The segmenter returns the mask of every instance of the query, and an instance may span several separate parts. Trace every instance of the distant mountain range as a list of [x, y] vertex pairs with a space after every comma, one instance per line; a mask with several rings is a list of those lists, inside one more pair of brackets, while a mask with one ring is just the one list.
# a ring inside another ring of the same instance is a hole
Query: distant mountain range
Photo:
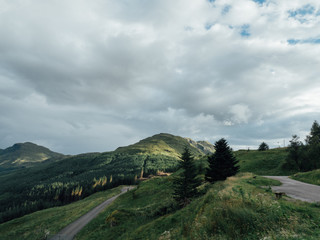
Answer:
[[38, 210], [44, 207], [50, 207], [67, 203], [82, 198], [100, 190], [113, 187], [122, 184], [133, 184], [137, 179], [147, 177], [162, 172], [173, 172], [177, 169], [180, 157], [186, 147], [188, 148], [196, 159], [203, 158], [206, 154], [214, 152], [214, 147], [210, 143], [202, 141], [198, 142], [185, 138], [164, 133], [162, 133], [142, 140], [137, 143], [124, 147], [120, 147], [114, 151], [99, 153], [88, 153], [71, 156], [65, 156], [61, 154], [53, 152], [46, 148], [32, 143], [28, 143], [16, 144], [4, 150], [0, 150], [0, 222], [6, 221], [13, 218]]
[[59, 153], [54, 152], [42, 146], [40, 146], [30, 142], [23, 143], [18, 143], [14, 145], [3, 150], [2, 148], [0, 151], [0, 168], [3, 169], [9, 168], [28, 167], [34, 166], [41, 162], [45, 161], [52, 158], [57, 159], [64, 157], [64, 155]]
[[[208, 142], [204, 141], [195, 141], [189, 138], [184, 138], [165, 133], [161, 133], [142, 140], [135, 144], [124, 147], [120, 147], [114, 151], [107, 154], [127, 154], [132, 155], [136, 154], [143, 155], [147, 154], [168, 156], [178, 158], [181, 154], [185, 147], [188, 147], [195, 156], [206, 154], [214, 153], [214, 146]], [[37, 165], [38, 163], [50, 160], [60, 160], [66, 156], [60, 153], [54, 152], [47, 148], [30, 142], [23, 143], [17, 143], [12, 146], [5, 149], [0, 149], [0, 169], [9, 169], [21, 167], [32, 167]], [[87, 154], [80, 154], [81, 158]], [[73, 159], [77, 155], [69, 157]], [[100, 154], [105, 155], [105, 152]], [[90, 152], [88, 156], [92, 154]]]

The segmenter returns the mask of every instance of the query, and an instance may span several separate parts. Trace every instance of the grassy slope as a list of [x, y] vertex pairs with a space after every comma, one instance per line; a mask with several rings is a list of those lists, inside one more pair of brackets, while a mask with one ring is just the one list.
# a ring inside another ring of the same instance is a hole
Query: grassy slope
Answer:
[[93, 194], [87, 198], [71, 204], [60, 207], [51, 208], [33, 213], [17, 219], [12, 220], [6, 223], [0, 224], [0, 240], [12, 240], [29, 239], [31, 240], [44, 239], [45, 233], [53, 234], [57, 232], [93, 208], [107, 199], [119, 193], [120, 193], [121, 186], [117, 188]]
[[[142, 169], [145, 175], [156, 173], [158, 170], [163, 171], [172, 171], [176, 169], [179, 160], [178, 157], [185, 147], [189, 144], [186, 139], [168, 134], [159, 134], [152, 137], [142, 140], [138, 143], [125, 147], [120, 148], [112, 152], [84, 154], [68, 157], [58, 162], [42, 163], [36, 167], [17, 170], [11, 173], [0, 175], [0, 220], [4, 216], [3, 218], [11, 217], [9, 208], [14, 205], [21, 207], [27, 199], [30, 206], [30, 192], [33, 192], [32, 188], [38, 189], [43, 186], [43, 190], [37, 191], [34, 195], [36, 200], [43, 199], [52, 199], [55, 195], [50, 189], [63, 183], [70, 185], [69, 190], [78, 186], [82, 186], [84, 190], [84, 194], [90, 194], [91, 187], [95, 178], [106, 177], [109, 181], [112, 175], [114, 184], [124, 178], [132, 182], [135, 176], [140, 176]], [[196, 156], [201, 153], [195, 148], [190, 149]], [[46, 200], [45, 204], [51, 206], [57, 202]], [[61, 188], [55, 188], [55, 192], [67, 192]]]
[[192, 154], [197, 156], [202, 153], [198, 149], [190, 145], [186, 139], [179, 136], [175, 136], [170, 134], [162, 133], [147, 138], [140, 141], [132, 145], [125, 147], [121, 147], [116, 150], [115, 153], [130, 153], [137, 154], [135, 153], [150, 154], [161, 154], [179, 158], [183, 151], [185, 147], [189, 147]]
[[122, 196], [118, 199], [80, 232], [76, 239], [154, 239], [275, 239], [320, 239], [320, 205], [297, 202], [289, 202], [285, 200], [277, 201], [269, 191], [258, 186], [278, 183], [261, 177], [253, 178], [251, 174], [240, 174], [239, 176], [230, 178], [226, 181], [209, 186], [207, 193], [195, 200], [185, 208], [177, 211], [173, 211], [174, 203], [170, 195], [171, 191], [172, 177], [164, 178], [157, 178], [141, 183], [138, 189]]
[[316, 185], [320, 185], [320, 169], [319, 169], [311, 171], [302, 173], [297, 173], [291, 176], [293, 179], [308, 183], [314, 184]]
[[281, 168], [282, 165], [285, 161], [287, 155], [287, 151], [283, 147], [279, 149], [273, 149], [266, 151], [260, 151], [254, 150], [248, 151], [244, 150], [236, 151], [235, 155], [239, 161], [240, 165], [240, 172], [250, 172], [261, 175], [290, 175], [294, 172], [290, 171], [286, 171]]

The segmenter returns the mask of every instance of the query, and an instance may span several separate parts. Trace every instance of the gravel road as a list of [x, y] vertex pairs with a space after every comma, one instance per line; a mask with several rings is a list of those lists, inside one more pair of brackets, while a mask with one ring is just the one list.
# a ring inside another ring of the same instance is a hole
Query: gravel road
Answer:
[[72, 240], [77, 233], [87, 224], [101, 212], [104, 208], [110, 204], [118, 197], [124, 193], [134, 188], [134, 187], [130, 186], [132, 187], [125, 187], [121, 189], [121, 193], [107, 200], [96, 207], [92, 210], [87, 213], [74, 222], [67, 226], [58, 233], [53, 237], [49, 240]]
[[311, 184], [305, 183], [291, 179], [287, 176], [263, 176], [265, 177], [277, 180], [281, 182], [283, 184], [280, 186], [272, 186], [272, 190], [275, 192], [283, 192], [288, 196], [302, 201], [311, 202], [320, 202], [320, 186], [315, 185]]

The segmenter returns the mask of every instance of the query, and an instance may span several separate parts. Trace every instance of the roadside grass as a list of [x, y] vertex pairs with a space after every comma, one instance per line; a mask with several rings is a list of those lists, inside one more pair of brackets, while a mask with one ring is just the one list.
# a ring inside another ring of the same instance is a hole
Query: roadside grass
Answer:
[[51, 236], [56, 233], [104, 201], [121, 192], [122, 185], [119, 187], [101, 192], [96, 193], [82, 200], [64, 206], [51, 208], [35, 212], [2, 224], [0, 224], [0, 240], [20, 240], [22, 239], [27, 240], [35, 240], [46, 239], [46, 236], [50, 235]]
[[[172, 191], [172, 177], [158, 177], [141, 182], [136, 189], [130, 191], [129, 193], [122, 195], [94, 219], [85, 227], [80, 232], [75, 239], [130, 239], [132, 232], [147, 223], [169, 213], [174, 211], [176, 207], [175, 202], [171, 197]], [[144, 239], [143, 237], [139, 239]]]
[[288, 153], [286, 148], [279, 148], [275, 149], [271, 149], [266, 151], [250, 150], [251, 151], [244, 150], [234, 151], [236, 157], [239, 161], [240, 169], [241, 172], [251, 172], [255, 174], [264, 175], [290, 175], [294, 173], [294, 172], [282, 169], [282, 166], [284, 163]]
[[320, 185], [320, 169], [316, 169], [318, 170], [315, 170], [307, 172], [303, 172], [297, 173], [291, 176], [291, 178], [297, 180], [308, 183], [318, 185]]
[[175, 204], [170, 194], [172, 181], [171, 177], [152, 179], [141, 183], [137, 189], [119, 197], [116, 201], [83, 229], [76, 238], [77, 240], [86, 239], [139, 239], [148, 240], [157, 239], [161, 240], [170, 239], [320, 239], [320, 204], [310, 204], [297, 201], [288, 201], [284, 199], [277, 200], [268, 188], [262, 188], [261, 186], [279, 185], [278, 181], [267, 179], [248, 173], [241, 173], [236, 176], [209, 186], [207, 192], [193, 201], [186, 208], [175, 210]]

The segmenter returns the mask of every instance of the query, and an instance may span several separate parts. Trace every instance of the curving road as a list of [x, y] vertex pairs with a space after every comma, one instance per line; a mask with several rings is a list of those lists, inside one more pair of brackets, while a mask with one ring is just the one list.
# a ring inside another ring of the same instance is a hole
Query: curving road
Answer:
[[302, 201], [311, 202], [320, 202], [320, 186], [315, 185], [302, 182], [291, 179], [287, 176], [265, 176], [263, 177], [269, 178], [280, 181], [283, 184], [280, 186], [272, 186], [272, 190], [276, 192], [283, 192], [288, 196]]
[[49, 240], [72, 240], [77, 233], [87, 224], [101, 212], [104, 208], [110, 204], [118, 197], [124, 193], [134, 188], [135, 187], [129, 186], [131, 187], [125, 187], [121, 189], [121, 193], [107, 200], [96, 207], [92, 210], [87, 213], [74, 222], [67, 226], [58, 233], [53, 237]]

